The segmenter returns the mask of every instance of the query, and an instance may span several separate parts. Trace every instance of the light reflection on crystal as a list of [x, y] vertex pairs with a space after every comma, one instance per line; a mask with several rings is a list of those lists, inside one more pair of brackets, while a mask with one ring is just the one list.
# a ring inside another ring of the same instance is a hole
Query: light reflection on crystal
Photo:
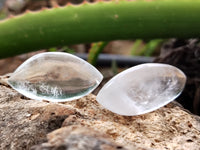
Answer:
[[94, 90], [98, 86], [101, 81], [103, 77], [99, 71], [91, 65], [85, 61], [77, 57], [70, 54], [59, 52], [47, 52], [49, 53], [44, 53], [36, 55], [29, 59], [20, 66], [13, 74], [9, 79], [8, 82], [12, 87], [20, 93], [30, 98], [38, 100], [45, 100], [57, 102], [66, 101], [77, 99], [88, 94]]
[[110, 80], [100, 91], [97, 96], [97, 101], [106, 108], [111, 111], [118, 114], [123, 115], [130, 116], [143, 114], [152, 111], [161, 107], [165, 105], [173, 100], [181, 93], [184, 88], [186, 80], [184, 73], [177, 68], [169, 65], [163, 64], [150, 63], [148, 64], [144, 64], [133, 67], [119, 74]]

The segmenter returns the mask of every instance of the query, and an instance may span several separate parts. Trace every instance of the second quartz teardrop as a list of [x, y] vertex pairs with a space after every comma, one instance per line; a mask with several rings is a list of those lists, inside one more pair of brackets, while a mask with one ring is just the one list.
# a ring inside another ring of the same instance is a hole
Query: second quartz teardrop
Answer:
[[85, 61], [73, 55], [65, 53], [59, 52], [46, 52], [48, 53], [43, 53], [36, 55], [32, 57], [26, 61], [19, 67], [17, 69], [11, 76], [7, 83], [20, 93], [30, 98], [38, 100], [45, 100], [57, 102], [67, 101], [77, 99], [86, 95], [93, 91], [99, 84], [103, 78], [102, 74], [95, 68], [91, 65]]
[[186, 80], [186, 77], [182, 71], [175, 67], [165, 64], [148, 63], [150, 64], [144, 64], [136, 66], [124, 71], [117, 75], [108, 82], [100, 91], [97, 96], [97, 101], [106, 108], [111, 111], [118, 114], [127, 116], [131, 116], [143, 114], [157, 109], [165, 105], [173, 100], [181, 93], [184, 88]]

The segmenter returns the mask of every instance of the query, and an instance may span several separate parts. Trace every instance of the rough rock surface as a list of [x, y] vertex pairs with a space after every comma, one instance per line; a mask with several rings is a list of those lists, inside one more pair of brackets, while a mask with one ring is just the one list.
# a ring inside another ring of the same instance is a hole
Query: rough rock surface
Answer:
[[[105, 109], [96, 102], [95, 98], [92, 94], [75, 101], [60, 103], [49, 103], [45, 101], [41, 101], [31, 100], [22, 96], [8, 86], [3, 85], [5, 82], [0, 79], [0, 100], [0, 149], [9, 150], [15, 150], [35, 148], [41, 149], [45, 146], [49, 146], [53, 149], [63, 145], [67, 147], [60, 147], [64, 149], [73, 145], [70, 141], [74, 138], [76, 147], [72, 148], [77, 150], [81, 143], [79, 142], [86, 142], [90, 139], [95, 146], [99, 145], [100, 149], [102, 145], [109, 147], [108, 149], [133, 149], [133, 147], [140, 147], [154, 149], [178, 149], [193, 150], [200, 149], [200, 118], [191, 114], [179, 106], [175, 103], [171, 103], [153, 112], [143, 115], [131, 117], [126, 117], [117, 115]], [[63, 144], [63, 134], [66, 139]], [[108, 136], [111, 140], [106, 140]], [[48, 140], [46, 136], [48, 133]], [[103, 138], [105, 134], [107, 137]], [[98, 134], [99, 131], [102, 134]]]
[[103, 134], [90, 128], [83, 127], [79, 125], [80, 126], [75, 126], [63, 127], [52, 132], [47, 136], [48, 138], [48, 143], [44, 143], [40, 145], [32, 147], [32, 150], [53, 150], [51, 149], [58, 150], [62, 149], [73, 150], [77, 149], [84, 150], [127, 150], [121, 146], [115, 144], [107, 137]]

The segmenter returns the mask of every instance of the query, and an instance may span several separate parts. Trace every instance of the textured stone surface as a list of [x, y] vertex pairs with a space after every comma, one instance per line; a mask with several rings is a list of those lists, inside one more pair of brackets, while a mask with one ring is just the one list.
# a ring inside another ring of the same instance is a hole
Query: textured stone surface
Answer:
[[44, 102], [38, 102], [34, 100], [29, 100], [25, 99], [19, 94], [15, 92], [9, 88], [2, 86], [0, 86], [0, 135], [1, 133], [0, 140], [0, 149], [14, 150], [23, 149], [29, 149], [33, 145], [46, 141], [46, 134], [60, 127], [65, 118], [70, 115], [76, 113], [72, 109], [65, 107], [67, 106], [56, 104], [51, 104]]
[[78, 109], [76, 110], [85, 116], [79, 116], [69, 117], [64, 121], [63, 126], [67, 126], [71, 124], [80, 124], [83, 126], [87, 126], [107, 134], [116, 142], [123, 145], [129, 146], [134, 145], [141, 146], [149, 148], [158, 149], [195, 149], [193, 150], [200, 149], [200, 121], [199, 117], [193, 115], [186, 111], [174, 102], [153, 112], [143, 115], [131, 117], [127, 117], [116, 115], [100, 107], [96, 101], [94, 95], [92, 98], [91, 96], [80, 100], [66, 104]]
[[[58, 139], [60, 135], [58, 134], [58, 137], [53, 137], [57, 134], [65, 131], [70, 135], [65, 139], [69, 140], [72, 135], [77, 135], [76, 141], [79, 141], [81, 136], [85, 136], [90, 138], [97, 134], [96, 139], [94, 137], [94, 142], [98, 143], [98, 141], [107, 141], [108, 136], [115, 144], [114, 144], [108, 140], [108, 145], [106, 145], [116, 149], [117, 145], [123, 146], [122, 148], [131, 150], [133, 146], [136, 147], [141, 147], [153, 149], [178, 149], [193, 150], [200, 149], [200, 119], [186, 111], [176, 104], [172, 103], [153, 112], [143, 115], [131, 117], [125, 117], [114, 114], [100, 106], [96, 101], [96, 97], [93, 95], [86, 96], [76, 101], [61, 103], [50, 103], [27, 99], [5, 85], [0, 85], [0, 149], [10, 150], [30, 149], [32, 146], [37, 145], [41, 146], [42, 143], [52, 143], [52, 139], [59, 143]], [[87, 128], [85, 132], [81, 130], [72, 128], [72, 126], [81, 126], [81, 128]], [[95, 131], [101, 132], [101, 134], [95, 133]], [[93, 130], [88, 132], [88, 128]], [[47, 140], [46, 135], [49, 134]], [[104, 139], [105, 134], [107, 137]]]
[[[61, 149], [74, 150], [78, 149], [83, 150], [127, 150], [121, 146], [114, 144], [108, 137], [101, 133], [90, 128], [83, 127], [79, 125], [80, 126], [74, 126], [64, 127], [56, 130], [48, 134], [48, 143], [44, 143], [40, 145], [32, 147], [32, 150], [59, 150]], [[134, 150], [135, 148], [131, 149]]]

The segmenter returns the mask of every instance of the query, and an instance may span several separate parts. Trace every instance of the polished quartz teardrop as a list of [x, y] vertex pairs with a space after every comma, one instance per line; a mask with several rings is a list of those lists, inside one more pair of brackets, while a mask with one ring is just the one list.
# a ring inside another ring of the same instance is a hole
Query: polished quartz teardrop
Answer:
[[163, 106], [172, 101], [181, 93], [184, 88], [186, 80], [186, 77], [182, 71], [175, 67], [165, 64], [150, 63], [148, 64], [144, 64], [136, 66], [122, 72], [111, 79], [100, 91], [97, 96], [97, 101], [106, 108], [111, 111], [118, 114], [127, 116], [131, 116], [143, 114], [157, 109]]
[[57, 102], [67, 101], [77, 99], [86, 95], [93, 91], [97, 87], [101, 81], [103, 77], [101, 73], [95, 68], [91, 65], [85, 61], [73, 55], [65, 53], [59, 52], [49, 52], [45, 53], [42, 53], [34, 56], [29, 59], [16, 69], [16, 70], [11, 76], [8, 81], [9, 85], [20, 93], [30, 98], [38, 100], [45, 100]]

